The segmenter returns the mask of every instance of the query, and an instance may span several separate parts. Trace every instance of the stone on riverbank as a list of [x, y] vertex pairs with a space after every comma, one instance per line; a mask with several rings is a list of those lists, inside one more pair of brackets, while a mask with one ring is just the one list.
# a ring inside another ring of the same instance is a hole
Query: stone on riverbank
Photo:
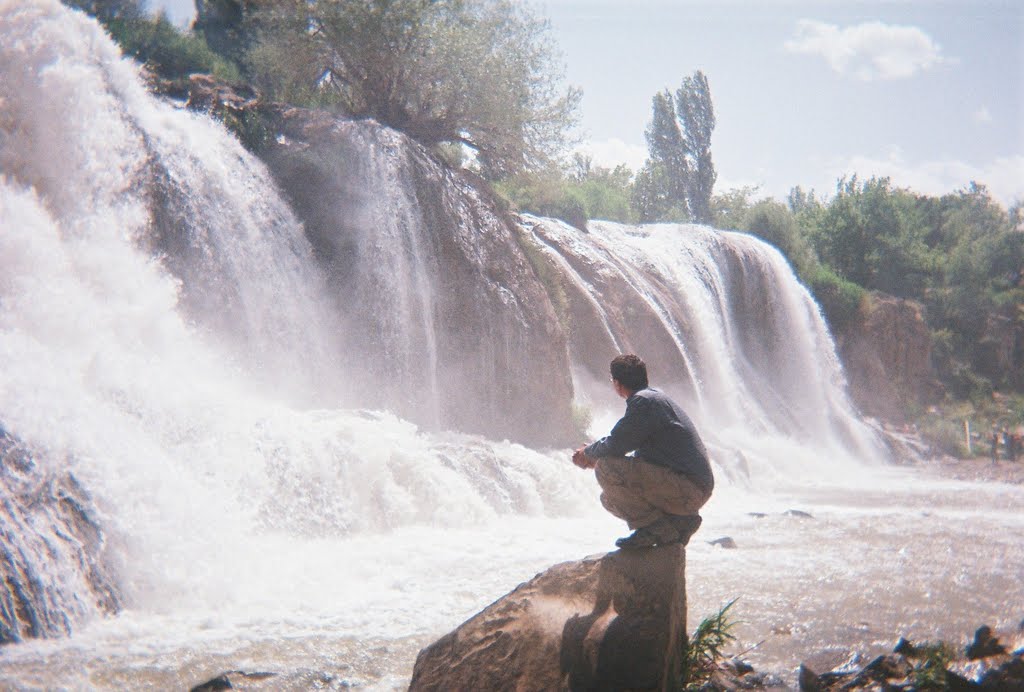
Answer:
[[418, 654], [409, 691], [444, 690], [579, 690], [640, 690], [673, 689], [681, 673], [681, 657], [686, 640], [685, 547], [674, 545], [639, 551], [620, 551], [554, 566], [521, 585]]

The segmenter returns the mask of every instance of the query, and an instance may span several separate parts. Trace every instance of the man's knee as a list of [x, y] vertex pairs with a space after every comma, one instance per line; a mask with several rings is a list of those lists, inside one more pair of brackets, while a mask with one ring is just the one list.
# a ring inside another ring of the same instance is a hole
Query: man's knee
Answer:
[[595, 468], [595, 475], [598, 482], [601, 487], [614, 486], [623, 486], [627, 485], [628, 464], [632, 463], [632, 460], [622, 457], [603, 457], [598, 459]]

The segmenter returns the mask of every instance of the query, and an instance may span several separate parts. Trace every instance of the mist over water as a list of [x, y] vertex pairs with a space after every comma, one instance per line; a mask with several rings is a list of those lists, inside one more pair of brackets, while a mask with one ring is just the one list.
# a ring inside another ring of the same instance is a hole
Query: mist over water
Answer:
[[[387, 410], [363, 410], [347, 388], [345, 313], [303, 230], [264, 168], [217, 123], [150, 96], [132, 65], [92, 21], [53, 2], [0, 2], [0, 426], [34, 450], [41, 478], [71, 472], [92, 496], [125, 611], [112, 619], [77, 611], [70, 639], [6, 647], [0, 678], [12, 686], [118, 687], [131, 682], [181, 686], [245, 664], [282, 669], [348, 665], [340, 675], [369, 686], [402, 687], [417, 649], [542, 568], [609, 548], [623, 526], [601, 511], [593, 478], [569, 464], [567, 450], [544, 450], [442, 430], [427, 431]], [[878, 471], [885, 453], [845, 398], [839, 362], [816, 307], [778, 253], [750, 237], [697, 227], [591, 224], [587, 234], [550, 220], [526, 217], [523, 231], [551, 265], [550, 289], [560, 291], [577, 399], [594, 415], [592, 435], [604, 434], [623, 406], [607, 386], [607, 361], [619, 351], [639, 351], [651, 365], [652, 381], [683, 401], [710, 446], [719, 483], [698, 539], [733, 533], [744, 549], [726, 553], [697, 539], [690, 550], [691, 621], [738, 594], [747, 599], [752, 638], [774, 626], [817, 625], [798, 643], [817, 648], [846, 632], [830, 612], [829, 600], [865, 582], [889, 611], [872, 625], [876, 639], [919, 609], [951, 627], [974, 626], [972, 608], [1020, 603], [1022, 559], [1012, 544], [1021, 489], [928, 482]], [[389, 334], [408, 330], [403, 358], [427, 342], [426, 359], [433, 364], [435, 325], [428, 319], [439, 259], [424, 244], [385, 272], [369, 266], [354, 287], [367, 293], [387, 273], [411, 277], [385, 326]], [[909, 577], [894, 587], [886, 564], [852, 564], [877, 546]], [[781, 514], [794, 505], [813, 511], [818, 521], [800, 523]], [[796, 650], [775, 643], [765, 661], [777, 666]], [[972, 595], [943, 616], [943, 602], [961, 589]], [[993, 571], [970, 568], [995, 550], [1001, 556]], [[845, 617], [863, 617], [864, 602], [849, 597]], [[979, 521], [950, 548], [966, 517]], [[804, 599], [810, 584], [822, 587], [823, 601]], [[361, 213], [389, 214], [385, 198]], [[769, 513], [759, 525], [746, 512]], [[944, 550], [941, 568], [927, 557]]]
[[[271, 183], [267, 171], [217, 124], [149, 97], [133, 65], [121, 59], [95, 23], [52, 2], [31, 7], [5, 8], [3, 62], [14, 79], [3, 80], [2, 201], [3, 312], [0, 348], [3, 358], [0, 417], [6, 430], [75, 474], [95, 497], [130, 604], [167, 606], [169, 590], [187, 601], [205, 601], [204, 591], [258, 535], [278, 531], [305, 539], [379, 531], [410, 524], [459, 525], [503, 514], [561, 514], [578, 505], [549, 458], [527, 449], [453, 435], [422, 435], [415, 426], [386, 413], [307, 408], [308, 404], [346, 400], [336, 339], [338, 321], [300, 227]], [[224, 595], [213, 585], [213, 601]]]

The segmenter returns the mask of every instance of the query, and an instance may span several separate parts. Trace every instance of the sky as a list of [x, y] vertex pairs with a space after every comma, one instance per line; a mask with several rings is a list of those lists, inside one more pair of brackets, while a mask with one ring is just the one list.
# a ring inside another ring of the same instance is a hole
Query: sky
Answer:
[[[561, 53], [567, 83], [582, 88], [581, 147], [599, 165], [611, 167], [624, 162], [636, 171], [647, 157], [644, 131], [651, 118], [651, 99], [659, 90], [677, 90], [684, 77], [700, 69], [708, 79], [717, 120], [711, 149], [718, 176], [715, 192], [756, 185], [759, 194], [783, 200], [794, 185], [831, 196], [841, 175], [889, 176], [895, 185], [938, 196], [967, 186], [972, 180], [985, 185], [1004, 206], [1024, 199], [1024, 3], [1014, 0], [744, 0], [533, 0], [531, 7], [550, 22], [550, 37]], [[183, 23], [194, 12], [191, 0], [153, 0], [153, 7], [165, 7], [172, 19]]]

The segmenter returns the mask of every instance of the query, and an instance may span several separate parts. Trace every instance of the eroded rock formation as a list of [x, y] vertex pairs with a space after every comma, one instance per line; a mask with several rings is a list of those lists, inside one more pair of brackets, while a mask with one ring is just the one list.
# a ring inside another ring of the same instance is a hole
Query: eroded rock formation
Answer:
[[922, 305], [914, 301], [901, 299], [875, 292], [870, 295], [868, 308], [840, 333], [835, 335], [853, 399], [864, 413], [888, 420], [903, 420], [911, 404], [933, 399], [939, 388], [931, 361], [931, 336], [924, 318]]
[[36, 457], [31, 449], [0, 428], [0, 585], [0, 644], [19, 641], [27, 637], [50, 637], [70, 634], [74, 623], [97, 612], [114, 613], [120, 608], [120, 599], [114, 583], [103, 563], [104, 536], [96, 520], [89, 495], [71, 474], [65, 471], [50, 472]]
[[675, 545], [640, 551], [622, 551], [553, 566], [499, 600], [418, 654], [409, 690], [641, 690], [674, 689], [681, 674], [681, 658], [686, 643], [685, 548]]

